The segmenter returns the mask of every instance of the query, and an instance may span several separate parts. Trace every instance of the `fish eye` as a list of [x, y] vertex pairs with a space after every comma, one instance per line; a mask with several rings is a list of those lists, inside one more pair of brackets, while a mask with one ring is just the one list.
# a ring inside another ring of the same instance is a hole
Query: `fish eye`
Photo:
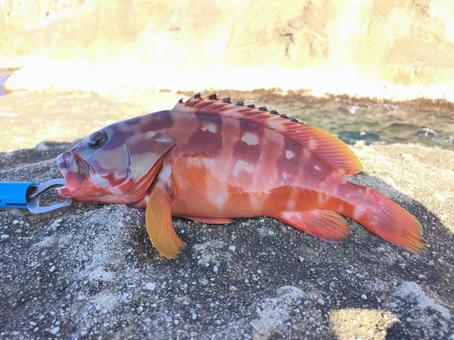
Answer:
[[95, 149], [96, 149], [104, 145], [107, 140], [107, 134], [105, 131], [101, 130], [100, 130], [93, 133], [89, 136], [87, 140], [87, 144], [90, 148]]

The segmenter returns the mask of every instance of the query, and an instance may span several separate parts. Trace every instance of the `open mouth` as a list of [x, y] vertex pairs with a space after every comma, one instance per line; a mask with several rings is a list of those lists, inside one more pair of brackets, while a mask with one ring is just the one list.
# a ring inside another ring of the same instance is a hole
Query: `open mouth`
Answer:
[[89, 175], [89, 171], [88, 166], [84, 160], [76, 154], [70, 151], [69, 151], [57, 156], [56, 162], [58, 167], [65, 181], [65, 186], [61, 187], [57, 190], [58, 194], [61, 198], [68, 198], [80, 195], [84, 191]]

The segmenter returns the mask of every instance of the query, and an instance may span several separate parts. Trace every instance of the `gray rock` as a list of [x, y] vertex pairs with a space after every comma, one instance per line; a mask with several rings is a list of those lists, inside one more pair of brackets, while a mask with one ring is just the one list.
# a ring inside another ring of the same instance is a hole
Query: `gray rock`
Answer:
[[[374, 177], [358, 174], [356, 181], [366, 183], [385, 191], [424, 222], [427, 250], [420, 254], [407, 253], [377, 238], [351, 220], [352, 237], [337, 243], [323, 242], [270, 218], [262, 218], [237, 220], [225, 227], [194, 223], [178, 218], [174, 219], [175, 227], [189, 245], [174, 262], [161, 257], [151, 246], [144, 227], [144, 211], [123, 205], [75, 204], [67, 209], [43, 215], [33, 215], [10, 210], [0, 210], [0, 235], [9, 235], [0, 242], [0, 338], [45, 338], [52, 336], [67, 338], [214, 338], [331, 338], [338, 336], [353, 338], [366, 328], [369, 338], [383, 338], [384, 334], [391, 338], [446, 338], [454, 334], [454, 287], [453, 283], [454, 263], [453, 235], [432, 211]], [[0, 155], [0, 180], [34, 180], [38, 182], [59, 176], [52, 158], [64, 147], [59, 144], [47, 143], [49, 150], [26, 150]], [[57, 221], [58, 228], [48, 228]]]

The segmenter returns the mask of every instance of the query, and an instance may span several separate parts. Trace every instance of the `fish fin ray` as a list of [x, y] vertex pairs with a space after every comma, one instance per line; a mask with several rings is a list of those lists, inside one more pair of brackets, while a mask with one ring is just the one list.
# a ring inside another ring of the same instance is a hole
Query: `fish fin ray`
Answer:
[[192, 221], [197, 222], [208, 224], [228, 224], [232, 222], [234, 220], [230, 218], [213, 218], [205, 217], [185, 216], [181, 216], [181, 217], [192, 220]]
[[355, 205], [351, 218], [365, 227], [371, 232], [387, 241], [403, 248], [409, 251], [418, 252], [425, 250], [425, 244], [423, 240], [423, 229], [421, 223], [408, 211], [387, 197], [374, 190], [369, 190], [368, 196], [362, 201]]
[[268, 111], [260, 110], [260, 108], [241, 106], [215, 99], [203, 99], [200, 95], [192, 97], [183, 103], [177, 103], [172, 111], [214, 114], [233, 117], [250, 121], [280, 133], [295, 141], [308, 149], [314, 157], [318, 158], [333, 170], [336, 170], [347, 176], [353, 175], [361, 171], [362, 167], [360, 162], [349, 146], [336, 137], [321, 129], [290, 120], [285, 115], [281, 116]]
[[362, 170], [361, 164], [358, 158], [352, 151], [349, 146], [336, 137], [325, 131], [319, 128], [305, 125], [301, 127], [291, 126], [289, 129], [289, 135], [309, 148], [309, 151], [314, 155], [333, 168], [348, 176], [356, 174]]
[[316, 210], [304, 211], [287, 211], [281, 212], [273, 217], [281, 221], [318, 238], [331, 241], [340, 240], [344, 238], [350, 234], [350, 230], [348, 229], [346, 221], [337, 213], [329, 210], [315, 209]]
[[152, 244], [158, 251], [163, 256], [168, 259], [175, 259], [182, 249], [185, 244], [179, 237], [172, 225], [172, 219], [170, 201], [169, 195], [165, 189], [157, 185], [151, 193], [148, 199], [146, 209], [146, 226], [149, 237]]

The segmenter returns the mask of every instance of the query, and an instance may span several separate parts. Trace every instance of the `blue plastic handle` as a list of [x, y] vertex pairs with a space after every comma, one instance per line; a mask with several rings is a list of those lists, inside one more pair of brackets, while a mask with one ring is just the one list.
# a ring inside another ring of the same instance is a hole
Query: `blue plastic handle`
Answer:
[[0, 208], [27, 208], [28, 192], [30, 188], [35, 186], [35, 184], [31, 182], [0, 182]]

